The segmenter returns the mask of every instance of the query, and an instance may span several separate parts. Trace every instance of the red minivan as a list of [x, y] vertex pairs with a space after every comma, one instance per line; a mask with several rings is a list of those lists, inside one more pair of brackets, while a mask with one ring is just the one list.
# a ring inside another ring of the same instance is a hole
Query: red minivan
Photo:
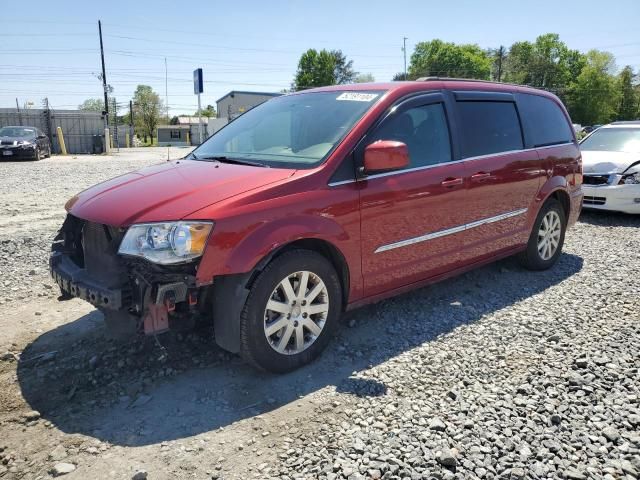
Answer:
[[85, 190], [67, 202], [68, 215], [52, 247], [50, 269], [64, 297], [83, 297], [102, 311], [109, 329], [120, 334], [155, 334], [173, 328], [185, 328], [200, 320], [212, 320], [216, 344], [231, 352], [237, 352], [255, 366], [275, 372], [290, 371], [314, 359], [327, 346], [343, 312], [518, 253], [526, 267], [538, 270], [551, 267], [560, 256], [566, 229], [576, 221], [582, 205], [582, 175], [581, 156], [567, 111], [554, 95], [530, 88], [480, 81], [428, 78], [413, 82], [343, 85], [303, 91], [268, 100], [228, 124], [185, 158], [126, 174]]

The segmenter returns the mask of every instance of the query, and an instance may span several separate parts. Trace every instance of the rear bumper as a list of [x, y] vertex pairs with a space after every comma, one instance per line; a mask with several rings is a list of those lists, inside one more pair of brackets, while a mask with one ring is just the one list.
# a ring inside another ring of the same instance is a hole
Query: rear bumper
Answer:
[[60, 288], [63, 294], [73, 297], [78, 297], [98, 307], [113, 310], [120, 310], [123, 306], [123, 290], [110, 288], [104, 285], [97, 279], [91, 277], [86, 270], [81, 268], [75, 264], [69, 256], [58, 252], [53, 252], [50, 258], [50, 272], [52, 277]]
[[584, 208], [620, 212], [632, 214], [640, 214], [640, 184], [629, 184], [627, 185], [613, 185], [591, 186], [583, 185], [582, 188], [585, 196], [584, 203]]

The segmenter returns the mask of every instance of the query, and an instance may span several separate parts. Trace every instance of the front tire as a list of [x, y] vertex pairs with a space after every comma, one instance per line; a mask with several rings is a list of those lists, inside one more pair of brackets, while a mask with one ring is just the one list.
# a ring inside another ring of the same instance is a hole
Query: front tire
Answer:
[[521, 254], [520, 259], [521, 263], [527, 268], [533, 270], [546, 270], [555, 264], [562, 251], [566, 229], [566, 218], [564, 210], [559, 201], [554, 198], [550, 198], [543, 205], [536, 219], [527, 245], [527, 249]]
[[314, 360], [324, 349], [337, 329], [343, 301], [340, 279], [332, 265], [325, 257], [313, 251], [298, 249], [286, 252], [272, 260], [257, 277], [252, 287], [241, 315], [241, 354], [243, 358], [257, 368], [277, 373], [292, 371]]

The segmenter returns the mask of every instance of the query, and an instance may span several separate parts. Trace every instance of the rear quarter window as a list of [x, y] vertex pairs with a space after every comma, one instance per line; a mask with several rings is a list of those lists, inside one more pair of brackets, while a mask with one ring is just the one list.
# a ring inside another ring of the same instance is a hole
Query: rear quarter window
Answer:
[[533, 147], [539, 147], [557, 144], [573, 142], [572, 128], [568, 120], [558, 104], [552, 100], [543, 96], [528, 94], [521, 94], [517, 96], [519, 109], [527, 129], [529, 140]]
[[473, 157], [523, 149], [523, 141], [520, 123], [514, 102], [480, 101], [457, 101], [457, 108], [460, 127], [461, 146], [463, 158]]

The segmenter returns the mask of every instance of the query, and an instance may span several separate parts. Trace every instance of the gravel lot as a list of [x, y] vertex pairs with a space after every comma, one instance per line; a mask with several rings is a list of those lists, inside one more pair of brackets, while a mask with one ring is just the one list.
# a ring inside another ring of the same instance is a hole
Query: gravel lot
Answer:
[[[535, 478], [599, 479], [640, 479], [640, 222], [638, 217], [585, 213], [567, 236], [564, 253], [552, 271], [526, 272], [512, 258], [350, 314], [329, 350], [315, 364], [282, 377], [259, 373], [212, 345], [208, 329], [118, 344], [105, 338], [99, 313], [77, 299], [60, 303], [45, 270], [50, 242], [63, 218], [65, 201], [79, 190], [99, 181], [166, 158], [167, 149], [134, 149], [109, 157], [54, 158], [37, 163], [0, 163], [0, 281], [3, 287], [0, 312], [0, 479], [63, 478], [236, 479], [254, 478], [365, 479], [504, 479]], [[185, 150], [171, 149], [172, 159], [186, 154]]]

